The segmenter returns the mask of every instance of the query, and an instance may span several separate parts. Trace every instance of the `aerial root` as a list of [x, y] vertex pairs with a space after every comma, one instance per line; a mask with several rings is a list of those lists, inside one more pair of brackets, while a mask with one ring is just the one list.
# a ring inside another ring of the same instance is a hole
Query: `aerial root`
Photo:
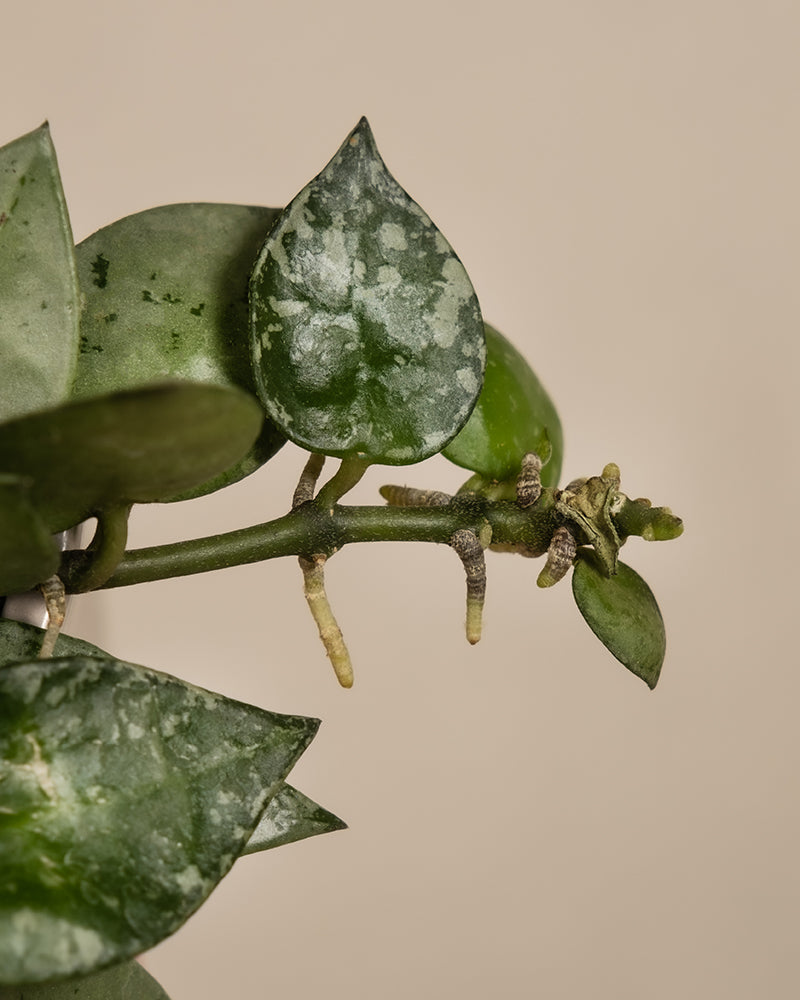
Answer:
[[64, 621], [66, 612], [66, 600], [65, 587], [59, 576], [53, 575], [40, 585], [44, 599], [48, 617], [48, 623], [39, 653], [39, 659], [51, 658]]
[[450, 545], [462, 561], [466, 574], [467, 589], [466, 610], [466, 636], [469, 643], [474, 645], [480, 640], [482, 632], [482, 619], [486, 588], [486, 566], [482, 541], [474, 532], [467, 529], [459, 529], [450, 538]]
[[303, 573], [305, 598], [318, 629], [319, 634], [341, 687], [349, 688], [353, 686], [354, 677], [351, 659], [340, 628], [333, 613], [326, 593], [324, 577], [324, 566], [327, 557], [323, 555], [316, 555], [310, 558], [299, 557], [299, 564]]

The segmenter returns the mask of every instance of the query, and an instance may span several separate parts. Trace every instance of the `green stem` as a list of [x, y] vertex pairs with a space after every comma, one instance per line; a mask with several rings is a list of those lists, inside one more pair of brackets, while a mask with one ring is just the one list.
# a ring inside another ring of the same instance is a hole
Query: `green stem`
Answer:
[[[523, 511], [513, 502], [488, 503], [482, 500], [456, 498], [450, 506], [433, 508], [335, 506], [325, 509], [316, 501], [309, 502], [276, 520], [226, 533], [183, 542], [162, 545], [127, 552], [110, 579], [102, 583], [104, 588], [118, 587], [211, 571], [291, 555], [331, 555], [346, 543], [379, 541], [415, 541], [448, 544], [455, 530], [467, 529], [478, 533], [487, 519], [492, 527], [493, 539], [508, 546], [520, 544], [545, 552], [556, 523], [553, 504], [542, 503]], [[74, 592], [72, 561], [68, 558], [59, 570], [68, 592]]]
[[[331, 556], [344, 545], [359, 542], [396, 541], [432, 542], [449, 545], [454, 532], [465, 529], [479, 535], [489, 523], [493, 548], [540, 556], [547, 551], [555, 531], [564, 521], [556, 503], [560, 492], [547, 487], [533, 506], [522, 509], [515, 501], [493, 500], [473, 495], [457, 495], [445, 506], [353, 506], [329, 505], [323, 495], [272, 521], [226, 533], [126, 552], [111, 576], [98, 586], [111, 588], [212, 571], [287, 556]], [[627, 500], [613, 517], [622, 538], [634, 533], [653, 538], [678, 537], [683, 524], [665, 508], [648, 508], [640, 502]], [[85, 588], [85, 554], [81, 552], [67, 552], [59, 572], [69, 593]]]
[[94, 536], [86, 549], [70, 553], [65, 557], [70, 567], [70, 593], [82, 593], [97, 589], [103, 585], [113, 573], [124, 556], [127, 542], [129, 517], [132, 504], [109, 508], [97, 514], [97, 526]]

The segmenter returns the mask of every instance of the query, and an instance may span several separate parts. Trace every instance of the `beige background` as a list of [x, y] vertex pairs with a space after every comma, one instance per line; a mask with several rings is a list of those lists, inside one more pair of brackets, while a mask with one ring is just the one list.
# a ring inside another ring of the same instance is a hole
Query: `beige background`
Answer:
[[[195, 918], [146, 960], [174, 1000], [232, 997], [507, 998], [623, 1000], [795, 998], [800, 990], [797, 757], [800, 680], [796, 650], [796, 431], [800, 141], [797, 136], [800, 8], [791, 0], [508, 2], [305, 3], [29, 2], [3, 14], [1, 142], [51, 119], [77, 240], [119, 216], [161, 203], [194, 199], [282, 205], [324, 165], [361, 114], [368, 115], [388, 166], [449, 237], [473, 277], [485, 314], [525, 351], [559, 404], [567, 436], [565, 476], [597, 473], [609, 459], [620, 463], [627, 492], [671, 505], [687, 522], [683, 539], [665, 546], [632, 541], [624, 554], [656, 590], [667, 623], [670, 649], [661, 684], [652, 695], [598, 645], [573, 606], [568, 585], [539, 593], [533, 563], [505, 556], [491, 557], [485, 638], [474, 650], [462, 638], [462, 572], [451, 552], [432, 546], [372, 546], [345, 550], [329, 567], [330, 590], [357, 664], [356, 688], [337, 689], [305, 611], [293, 560], [89, 598], [75, 605], [70, 629], [126, 657], [274, 709], [322, 716], [324, 728], [294, 774], [300, 787], [348, 820], [351, 830], [241, 861]], [[133, 522], [135, 544], [253, 523], [285, 510], [302, 456], [288, 446], [270, 467], [232, 491], [190, 506], [141, 510]], [[355, 497], [372, 503], [383, 480], [454, 489], [463, 476], [441, 459], [413, 469], [373, 471]]]

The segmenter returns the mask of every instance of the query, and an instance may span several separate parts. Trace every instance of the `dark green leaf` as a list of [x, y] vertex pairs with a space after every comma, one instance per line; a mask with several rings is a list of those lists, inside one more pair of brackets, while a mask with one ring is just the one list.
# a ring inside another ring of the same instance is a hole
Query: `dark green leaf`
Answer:
[[617, 573], [610, 577], [605, 575], [601, 561], [591, 549], [581, 549], [575, 565], [572, 581], [572, 588], [577, 605], [588, 625], [614, 656], [652, 689], [656, 685], [665, 656], [666, 638], [662, 616], [651, 590], [642, 578], [632, 569], [621, 562], [617, 562]]
[[171, 677], [118, 661], [77, 656], [10, 664], [0, 670], [0, 869], [4, 874], [0, 904], [0, 983], [36, 982], [91, 972], [141, 953], [174, 931], [205, 899], [245, 847], [265, 807], [317, 730], [317, 720], [271, 713], [212, 694]]
[[484, 383], [476, 405], [467, 423], [454, 440], [443, 450], [443, 454], [454, 463], [477, 473], [486, 480], [502, 481], [517, 477], [522, 457], [529, 452], [536, 452], [544, 462], [549, 451], [549, 460], [542, 470], [541, 477], [544, 486], [558, 486], [563, 456], [563, 436], [560, 420], [551, 399], [523, 356], [498, 331], [486, 324], [487, 361]]
[[[128, 216], [96, 232], [77, 247], [76, 256], [82, 295], [80, 350], [73, 395], [78, 398], [136, 388], [148, 382], [174, 378], [237, 386], [256, 395], [250, 356], [247, 296], [249, 274], [260, 248], [279, 209], [223, 204], [174, 204]], [[213, 491], [254, 471], [277, 451], [285, 440], [272, 422], [267, 420], [252, 450], [233, 469], [189, 492], [189, 496]]]
[[78, 340], [78, 294], [71, 230], [54, 149], [47, 124], [0, 149], [0, 421], [54, 405], [66, 397], [73, 376]]
[[429, 218], [395, 181], [383, 163], [366, 120], [362, 120], [329, 164], [285, 209], [264, 245], [251, 280], [252, 345], [257, 385], [268, 413], [289, 438], [307, 450], [389, 464], [412, 464], [440, 451], [465, 423], [481, 389], [485, 352], [483, 328], [476, 296], [461, 262]]
[[346, 824], [337, 817], [288, 784], [284, 784], [270, 801], [256, 829], [247, 844], [242, 854], [247, 855], [329, 832], [346, 829]]
[[[29, 624], [13, 620], [0, 618], [0, 667], [9, 663], [32, 660], [38, 657], [44, 635], [44, 630]], [[105, 659], [113, 659], [104, 651], [84, 640], [71, 637], [62, 632], [56, 640], [54, 656], [63, 657], [79, 655], [99, 657]]]
[[0, 1000], [170, 1000], [159, 984], [136, 961], [129, 961], [86, 977], [72, 978], [65, 982], [48, 984], [34, 984], [19, 986], [0, 986]]
[[66, 529], [100, 510], [125, 503], [157, 501], [208, 480], [237, 462], [250, 448], [262, 425], [262, 411], [254, 398], [240, 389], [215, 385], [174, 382], [72, 402], [0, 425], [0, 471], [30, 479], [30, 500], [52, 532]]
[[29, 501], [26, 481], [19, 478], [0, 474], [0, 594], [9, 594], [29, 590], [55, 573], [60, 561], [59, 549], [47, 528]]

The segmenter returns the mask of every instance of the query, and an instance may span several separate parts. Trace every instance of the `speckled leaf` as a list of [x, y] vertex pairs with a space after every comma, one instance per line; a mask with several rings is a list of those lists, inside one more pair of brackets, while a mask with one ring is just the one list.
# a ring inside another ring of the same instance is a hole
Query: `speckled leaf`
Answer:
[[241, 390], [217, 385], [173, 382], [67, 403], [53, 410], [40, 412], [0, 425], [0, 471], [30, 479], [30, 499], [51, 532], [66, 529], [98, 511], [125, 502], [152, 502], [209, 480], [238, 461], [251, 446], [262, 425], [262, 412], [255, 398]]
[[[45, 633], [43, 629], [33, 625], [14, 620], [0, 618], [0, 667], [13, 662], [37, 659]], [[57, 638], [54, 653], [58, 657], [64, 657], [80, 655], [112, 659], [107, 653], [85, 640], [72, 637], [62, 632]]]
[[0, 474], [0, 595], [29, 590], [53, 574], [58, 567], [60, 560], [59, 548], [28, 498], [27, 482], [19, 478]]
[[54, 149], [46, 124], [0, 149], [0, 421], [54, 405], [66, 397], [73, 376], [78, 340], [78, 292], [71, 230]]
[[266, 804], [316, 732], [318, 720], [275, 714], [230, 700], [162, 674], [119, 661], [75, 656], [10, 664], [0, 669], [0, 865], [4, 877], [0, 905], [0, 982], [12, 984], [87, 973], [134, 956], [172, 933], [204, 900], [243, 850]]
[[481, 388], [485, 355], [483, 328], [477, 299], [462, 263], [428, 217], [395, 181], [382, 162], [366, 119], [362, 120], [324, 170], [301, 191], [280, 216], [259, 257], [251, 280], [252, 345], [257, 385], [267, 411], [290, 440], [309, 450], [342, 457], [358, 455], [376, 463], [412, 464], [440, 451], [465, 424]]
[[[82, 299], [78, 363], [72, 395], [79, 398], [139, 387], [146, 382], [175, 378], [237, 386], [256, 395], [250, 356], [247, 295], [249, 277], [259, 249], [280, 210], [260, 207], [201, 203], [168, 205], [128, 216], [94, 233], [75, 248]], [[252, 472], [276, 453], [285, 440], [272, 422], [266, 418], [260, 435], [244, 459], [218, 477], [190, 491], [180, 499], [213, 491]]]
[[617, 573], [610, 577], [605, 573], [598, 557], [592, 549], [581, 549], [573, 571], [572, 588], [576, 603], [588, 625], [614, 656], [652, 689], [657, 683], [665, 656], [666, 640], [663, 620], [655, 598], [646, 582], [632, 569], [621, 562], [617, 562]]
[[65, 982], [45, 984], [31, 984], [20, 986], [0, 986], [0, 1000], [170, 1000], [161, 986], [136, 961], [129, 961], [85, 977], [71, 978]]
[[347, 825], [340, 819], [288, 784], [284, 784], [270, 801], [257, 827], [247, 844], [242, 854], [247, 855], [329, 832], [345, 829]]
[[497, 330], [486, 324], [487, 359], [484, 383], [476, 405], [467, 423], [454, 440], [444, 449], [443, 454], [455, 464], [478, 473], [487, 480], [502, 481], [518, 476], [523, 455], [533, 450], [545, 461], [548, 451], [550, 456], [540, 475], [544, 486], [558, 486], [563, 456], [563, 435], [560, 421], [552, 401], [524, 357]]

